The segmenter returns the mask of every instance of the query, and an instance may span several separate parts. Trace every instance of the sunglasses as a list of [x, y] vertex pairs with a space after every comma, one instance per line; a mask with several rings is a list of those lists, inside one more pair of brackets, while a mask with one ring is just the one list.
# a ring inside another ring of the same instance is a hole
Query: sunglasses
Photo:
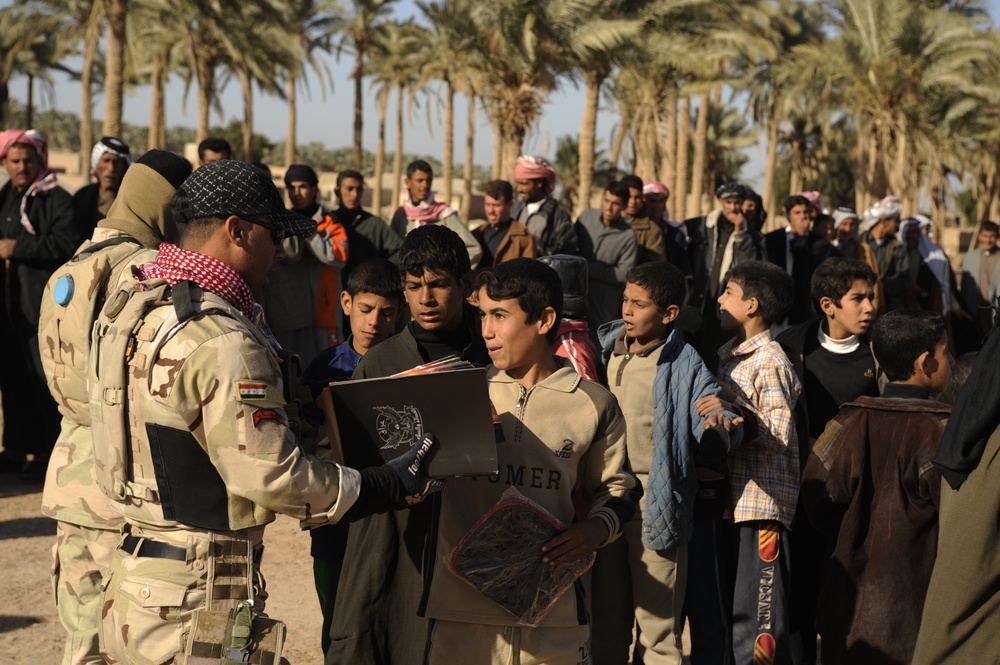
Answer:
[[272, 225], [255, 220], [241, 217], [241, 219], [255, 225], [260, 226], [269, 231], [271, 238], [275, 245], [281, 244], [286, 235], [286, 231]]

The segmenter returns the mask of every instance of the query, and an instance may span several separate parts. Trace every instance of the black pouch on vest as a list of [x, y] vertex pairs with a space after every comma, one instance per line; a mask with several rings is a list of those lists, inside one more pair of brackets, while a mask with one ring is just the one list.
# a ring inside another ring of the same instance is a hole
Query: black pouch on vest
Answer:
[[165, 518], [190, 526], [212, 531], [229, 531], [228, 494], [224, 482], [205, 451], [190, 432], [154, 424], [147, 423], [146, 427], [163, 514]]

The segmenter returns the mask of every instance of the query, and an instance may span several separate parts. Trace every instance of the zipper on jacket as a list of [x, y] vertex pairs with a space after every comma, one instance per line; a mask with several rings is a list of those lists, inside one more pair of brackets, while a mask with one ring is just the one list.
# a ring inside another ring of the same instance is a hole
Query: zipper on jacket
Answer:
[[515, 428], [514, 439], [515, 442], [520, 442], [523, 425], [523, 418], [527, 400], [534, 387], [525, 390], [525, 387], [519, 385], [520, 395], [515, 405], [517, 423]]

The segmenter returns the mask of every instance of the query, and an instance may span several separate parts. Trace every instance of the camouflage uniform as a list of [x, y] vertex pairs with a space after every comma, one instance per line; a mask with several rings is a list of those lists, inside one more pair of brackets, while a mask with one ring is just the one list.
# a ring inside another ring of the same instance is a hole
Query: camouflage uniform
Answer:
[[[217, 295], [191, 287], [194, 315], [181, 322], [173, 304], [162, 300], [144, 313], [138, 326], [112, 322], [95, 342], [100, 351], [91, 390], [95, 426], [108, 430], [106, 378], [110, 364], [127, 362], [124, 357], [109, 357], [107, 350], [118, 336], [135, 333], [128, 361], [126, 407], [129, 439], [126, 459], [105, 460], [100, 436], [95, 436], [99, 464], [124, 469], [127, 480], [115, 488], [122, 501], [115, 504], [127, 521], [129, 535], [117, 551], [102, 596], [101, 653], [117, 662], [164, 663], [183, 652], [199, 610], [227, 610], [243, 599], [253, 598], [259, 611], [266, 596], [258, 569], [263, 527], [279, 512], [297, 517], [308, 525], [338, 521], [359, 496], [360, 474], [301, 453], [288, 426], [278, 358], [267, 339], [237, 308]], [[183, 469], [165, 457], [186, 450], [188, 465]], [[151, 291], [165, 290], [163, 281], [146, 282]], [[144, 555], [147, 538], [161, 554]]]
[[[157, 156], [151, 153], [128, 170], [108, 217], [76, 254], [90, 250], [95, 244], [109, 242], [104, 249], [94, 250], [85, 265], [96, 266], [103, 260], [113, 265], [104, 283], [96, 269], [89, 283], [77, 285], [75, 296], [63, 309], [53, 298], [53, 285], [66, 271], [57, 269], [47, 286], [41, 303], [40, 350], [48, 384], [62, 417], [61, 428], [48, 465], [42, 500], [42, 514], [57, 520], [57, 539], [53, 548], [52, 587], [59, 618], [68, 635], [63, 660], [64, 665], [103, 662], [98, 649], [98, 627], [100, 620], [100, 587], [110, 565], [124, 520], [96, 484], [86, 372], [89, 349], [86, 319], [93, 307], [100, 308], [108, 292], [129, 276], [130, 266], [154, 260], [156, 247], [163, 238], [172, 239], [174, 228], [164, 206], [190, 169], [180, 159], [161, 152], [172, 181], [150, 166]], [[80, 331], [77, 345], [68, 340], [67, 326]]]

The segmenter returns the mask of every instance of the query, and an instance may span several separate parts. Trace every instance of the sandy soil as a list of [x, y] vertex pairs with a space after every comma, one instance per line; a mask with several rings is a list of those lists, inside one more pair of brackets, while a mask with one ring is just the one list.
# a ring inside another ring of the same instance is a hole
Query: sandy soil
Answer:
[[[65, 634], [58, 620], [52, 600], [49, 573], [56, 523], [40, 514], [41, 486], [20, 484], [15, 474], [0, 474], [0, 568], [5, 580], [5, 592], [0, 602], [0, 662], [30, 665], [60, 662]], [[284, 621], [288, 627], [285, 655], [291, 664], [298, 665], [322, 664], [323, 660], [320, 645], [321, 617], [313, 583], [308, 534], [299, 531], [297, 521], [279, 516], [276, 522], [268, 527], [265, 537], [265, 556], [262, 564], [269, 594], [267, 609], [269, 615]]]

